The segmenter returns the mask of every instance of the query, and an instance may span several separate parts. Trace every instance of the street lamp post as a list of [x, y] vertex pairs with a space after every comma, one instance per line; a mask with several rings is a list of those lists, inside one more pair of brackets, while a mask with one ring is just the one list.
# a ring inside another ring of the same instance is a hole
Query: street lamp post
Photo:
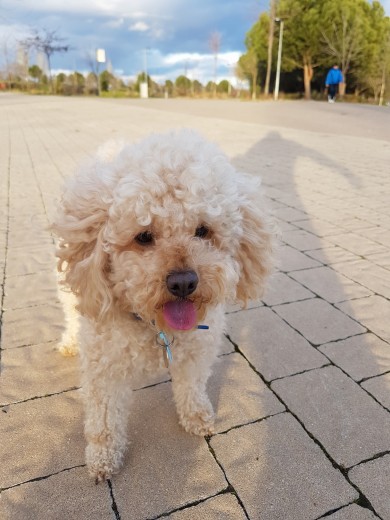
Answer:
[[278, 100], [279, 90], [280, 79], [281, 59], [282, 55], [283, 35], [283, 31], [284, 23], [283, 19], [279, 18], [275, 18], [275, 22], [280, 22], [280, 28], [279, 39], [278, 50], [277, 69], [275, 83], [274, 96], [274, 100], [277, 101]]
[[106, 61], [105, 49], [96, 49], [96, 59], [97, 65], [96, 64], [97, 84], [97, 95], [100, 96], [101, 89], [99, 73], [99, 64], [101, 63], [105, 63]]
[[149, 49], [150, 48], [145, 48], [144, 51], [144, 80], [140, 85], [140, 92], [141, 98], [148, 98], [148, 81], [147, 60], [147, 53]]

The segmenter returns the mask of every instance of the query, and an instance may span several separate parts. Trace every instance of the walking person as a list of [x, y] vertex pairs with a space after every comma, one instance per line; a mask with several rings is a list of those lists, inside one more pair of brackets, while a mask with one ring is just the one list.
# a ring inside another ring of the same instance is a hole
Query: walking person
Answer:
[[338, 66], [339, 65], [334, 65], [328, 72], [326, 79], [326, 87], [328, 90], [328, 103], [334, 103], [337, 95], [339, 84], [343, 82], [343, 75]]

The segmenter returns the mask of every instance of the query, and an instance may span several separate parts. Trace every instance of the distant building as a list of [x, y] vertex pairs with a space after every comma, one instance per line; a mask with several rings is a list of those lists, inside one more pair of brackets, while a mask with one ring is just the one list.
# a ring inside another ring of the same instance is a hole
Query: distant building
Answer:
[[23, 46], [19, 45], [17, 49], [17, 53], [16, 58], [17, 64], [27, 70], [29, 65], [29, 60], [28, 53], [27, 49]]
[[38, 50], [36, 57], [36, 63], [41, 70], [42, 70], [43, 74], [47, 75], [49, 74], [49, 70], [48, 61], [46, 56], [43, 52], [39, 51]]

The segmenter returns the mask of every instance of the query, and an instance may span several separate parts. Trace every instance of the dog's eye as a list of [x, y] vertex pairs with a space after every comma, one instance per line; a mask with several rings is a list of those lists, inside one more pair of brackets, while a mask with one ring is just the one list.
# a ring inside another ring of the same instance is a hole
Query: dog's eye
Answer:
[[195, 232], [195, 237], [202, 238], [206, 238], [209, 233], [209, 230], [206, 226], [202, 225], [200, 227], [199, 225]]
[[146, 232], [139, 233], [135, 238], [135, 240], [138, 244], [143, 245], [150, 245], [154, 240], [152, 233], [149, 231], [144, 231]]

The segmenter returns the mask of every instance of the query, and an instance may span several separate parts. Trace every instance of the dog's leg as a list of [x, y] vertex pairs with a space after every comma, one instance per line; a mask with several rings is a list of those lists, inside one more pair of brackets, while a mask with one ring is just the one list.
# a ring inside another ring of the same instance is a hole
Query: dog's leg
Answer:
[[96, 483], [109, 478], [121, 468], [127, 445], [127, 427], [132, 390], [128, 380], [121, 379], [121, 375], [110, 372], [109, 377], [103, 376], [100, 369], [100, 373], [84, 373], [83, 387], [85, 402], [85, 434], [87, 442], [86, 453], [86, 461], [90, 475], [95, 478]]
[[211, 367], [215, 358], [208, 352], [202, 354], [200, 346], [197, 352], [196, 346], [192, 351], [192, 355], [188, 357], [181, 357], [181, 359], [174, 360], [170, 368], [172, 377], [172, 385], [176, 407], [180, 423], [187, 432], [202, 436], [212, 434], [214, 423], [214, 414], [212, 406], [206, 392], [206, 387], [207, 381], [211, 372]]
[[[79, 350], [78, 345], [79, 321], [79, 316], [75, 308], [77, 303], [76, 297], [70, 292], [59, 286], [58, 287], [58, 296], [62, 306], [65, 318], [65, 329], [62, 335], [61, 340], [57, 346], [58, 349], [61, 354], [68, 357], [77, 355]], [[60, 277], [57, 278], [61, 281]]]

